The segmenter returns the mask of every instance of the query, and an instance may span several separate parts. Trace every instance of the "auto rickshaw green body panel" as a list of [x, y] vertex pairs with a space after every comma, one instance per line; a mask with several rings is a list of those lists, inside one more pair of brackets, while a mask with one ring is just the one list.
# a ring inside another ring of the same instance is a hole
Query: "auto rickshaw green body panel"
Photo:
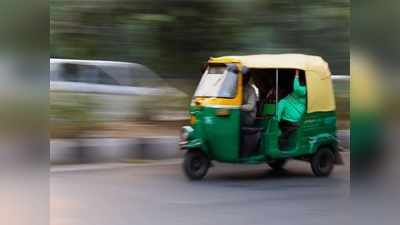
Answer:
[[[234, 162], [238, 161], [239, 153], [239, 145], [240, 147], [239, 139], [240, 123], [236, 122], [240, 120], [240, 112], [239, 108], [225, 109], [230, 111], [228, 116], [216, 116], [219, 109], [211, 107], [191, 107], [190, 114], [196, 118], [196, 122], [193, 126], [193, 134], [189, 134], [189, 140], [185, 147], [189, 149], [200, 149], [212, 158], [214, 158], [220, 161], [229, 162]], [[201, 143], [196, 145], [195, 143]], [[225, 149], [222, 151], [219, 149]]]
[[287, 151], [281, 151], [278, 146], [278, 138], [281, 133], [277, 121], [272, 117], [259, 123], [258, 126], [265, 128], [259, 149], [259, 154], [246, 158], [240, 158], [239, 154], [240, 150], [240, 123], [236, 122], [240, 120], [240, 109], [236, 108], [224, 109], [229, 111], [229, 116], [216, 116], [219, 109], [211, 107], [198, 107], [192, 106], [190, 109], [190, 114], [196, 118], [196, 123], [191, 127], [187, 143], [183, 144], [182, 147], [188, 150], [201, 150], [211, 159], [223, 162], [236, 163], [263, 163], [269, 160], [273, 159], [294, 158], [313, 154], [322, 146], [327, 146], [333, 149], [337, 149], [336, 126], [336, 116], [334, 111], [330, 112], [321, 112], [305, 114], [303, 120], [299, 129], [291, 139], [293, 148]]

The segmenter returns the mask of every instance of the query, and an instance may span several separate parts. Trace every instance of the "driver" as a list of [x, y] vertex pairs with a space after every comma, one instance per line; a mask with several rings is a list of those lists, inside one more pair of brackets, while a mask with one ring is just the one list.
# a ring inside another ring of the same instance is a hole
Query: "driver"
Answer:
[[246, 76], [243, 76], [243, 82], [244, 90], [243, 103], [241, 107], [241, 121], [242, 125], [247, 126], [253, 126], [256, 118], [256, 109], [257, 95], [254, 87], [251, 85], [250, 78], [248, 75], [244, 75]]

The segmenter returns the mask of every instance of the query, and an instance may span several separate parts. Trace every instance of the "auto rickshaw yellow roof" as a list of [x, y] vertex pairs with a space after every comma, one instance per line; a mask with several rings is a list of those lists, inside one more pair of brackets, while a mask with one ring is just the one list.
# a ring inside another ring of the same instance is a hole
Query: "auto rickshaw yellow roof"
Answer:
[[307, 112], [318, 112], [331, 111], [335, 110], [335, 101], [331, 77], [331, 73], [329, 69], [328, 63], [318, 56], [305, 55], [301, 54], [266, 54], [262, 55], [232, 56], [219, 57], [217, 58], [210, 57], [209, 63], [239, 63], [249, 68], [264, 69], [297, 69], [306, 71], [307, 93]]
[[251, 68], [260, 68], [258, 69], [267, 68], [298, 69], [308, 71], [314, 71], [321, 75], [325, 75], [330, 74], [328, 64], [321, 57], [301, 54], [263, 54], [261, 55], [232, 56], [217, 57], [217, 58], [210, 57], [209, 63], [240, 63], [244, 66]]

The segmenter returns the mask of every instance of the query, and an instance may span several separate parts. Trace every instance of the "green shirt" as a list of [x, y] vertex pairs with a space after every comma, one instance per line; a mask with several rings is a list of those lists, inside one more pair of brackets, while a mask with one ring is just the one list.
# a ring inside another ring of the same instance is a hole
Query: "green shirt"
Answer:
[[293, 92], [280, 101], [279, 101], [278, 105], [277, 114], [277, 119], [278, 121], [285, 120], [296, 123], [300, 121], [306, 109], [306, 87], [300, 85], [299, 79], [300, 78], [296, 77], [293, 83]]

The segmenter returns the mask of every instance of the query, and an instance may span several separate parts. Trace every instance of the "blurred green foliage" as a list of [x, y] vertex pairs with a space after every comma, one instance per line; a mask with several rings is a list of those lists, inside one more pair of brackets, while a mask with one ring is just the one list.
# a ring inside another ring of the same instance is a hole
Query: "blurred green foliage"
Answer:
[[165, 78], [186, 78], [197, 79], [200, 75], [199, 68], [201, 63], [206, 61], [211, 56], [266, 53], [282, 53], [293, 52], [320, 55], [328, 61], [334, 74], [349, 74], [349, 34], [350, 0], [306, 0], [300, 1], [278, 0], [250, 0], [246, 1], [234, 0], [128, 0], [50, 0], [50, 46], [51, 56], [61, 58], [102, 59], [136, 62], [149, 66]]
[[95, 127], [97, 117], [94, 115], [97, 108], [100, 108], [101, 104], [92, 97], [86, 95], [80, 94], [58, 93], [52, 92], [49, 96], [50, 136], [56, 136], [62, 134], [74, 137], [78, 137], [84, 133], [87, 132]]

